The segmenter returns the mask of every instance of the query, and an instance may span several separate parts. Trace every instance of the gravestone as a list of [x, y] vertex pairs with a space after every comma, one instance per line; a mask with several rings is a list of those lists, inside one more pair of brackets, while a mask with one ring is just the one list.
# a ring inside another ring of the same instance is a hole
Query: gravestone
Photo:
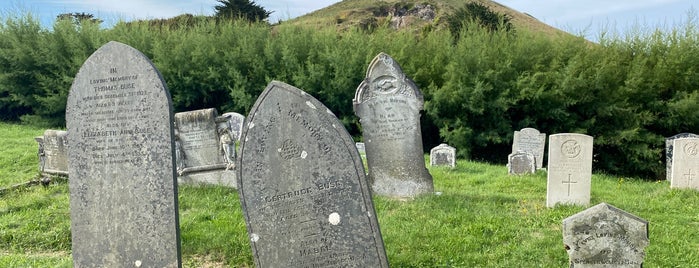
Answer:
[[366, 146], [366, 155], [369, 177], [373, 192], [379, 195], [400, 198], [411, 198], [421, 194], [432, 193], [434, 190], [432, 178], [425, 166], [420, 123], [420, 111], [423, 107], [423, 96], [417, 87], [402, 71], [399, 65], [388, 55], [381, 53], [370, 63], [365, 80], [359, 85], [353, 101], [355, 114], [359, 117], [363, 132], [363, 140]]
[[648, 222], [645, 220], [605, 203], [601, 203], [563, 220], [563, 241], [568, 254], [570, 267], [582, 268], [605, 267], [642, 267], [645, 254], [644, 248], [649, 245], [648, 230]]
[[222, 116], [224, 118], [228, 118], [228, 120], [230, 127], [231, 131], [231, 135], [234, 137], [235, 141], [240, 141], [244, 125], [245, 116], [242, 115], [238, 113], [233, 112], [223, 113]]
[[673, 157], [673, 151], [674, 153], [673, 146], [673, 142], [675, 139], [682, 138], [699, 138], [699, 135], [691, 133], [681, 133], [665, 139], [666, 143], [665, 149], [666, 155], [666, 178], [667, 180], [671, 180], [672, 175]]
[[360, 156], [365, 157], [366, 154], [365, 145], [363, 142], [356, 142], [355, 145]]
[[521, 175], [526, 174], [535, 173], [536, 169], [536, 158], [532, 153], [520, 151], [515, 153], [508, 155], [508, 162], [507, 166], [508, 170], [508, 174], [513, 175]]
[[235, 138], [232, 133], [228, 117], [218, 117], [216, 109], [206, 109], [176, 113], [175, 117], [176, 137], [176, 150], [178, 182], [182, 184], [209, 184], [235, 187], [235, 174], [233, 170], [235, 161]]
[[238, 188], [256, 267], [389, 267], [363, 166], [352, 139], [337, 118], [319, 101], [297, 88], [274, 80], [267, 87], [251, 109], [240, 145]]
[[41, 173], [45, 175], [51, 175], [68, 176], [68, 158], [67, 154], [68, 146], [67, 132], [59, 130], [49, 130], [51, 129], [45, 131], [42, 137], [37, 137], [34, 139], [38, 142], [39, 168]]
[[512, 153], [516, 153], [520, 151], [532, 153], [535, 156], [536, 168], [540, 170], [543, 166], [543, 159], [545, 147], [546, 135], [545, 133], [540, 133], [537, 129], [531, 128], [524, 128], [519, 131], [515, 131], [514, 134], [512, 149]]
[[435, 147], [430, 150], [430, 166], [448, 166], [452, 168], [456, 166], [456, 149], [446, 144], [443, 143]]
[[674, 151], [672, 155], [672, 169], [671, 188], [685, 188], [699, 190], [699, 138], [678, 138], [673, 140], [673, 145]]
[[563, 204], [588, 205], [590, 200], [592, 161], [593, 141], [592, 137], [584, 134], [564, 133], [549, 136], [549, 142], [547, 192], [547, 207], [553, 207], [559, 203]]
[[85, 61], [75, 78], [68, 97], [66, 112], [68, 139], [70, 206], [73, 263], [75, 267], [181, 267], [179, 236], [177, 190], [175, 171], [172, 104], [168, 91], [160, 74], [148, 58], [130, 46], [116, 42], [110, 42], [97, 50]]

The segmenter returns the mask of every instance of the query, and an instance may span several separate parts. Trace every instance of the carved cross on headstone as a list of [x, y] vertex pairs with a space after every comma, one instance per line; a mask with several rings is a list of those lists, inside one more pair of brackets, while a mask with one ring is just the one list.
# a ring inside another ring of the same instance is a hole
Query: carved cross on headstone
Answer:
[[570, 196], [571, 184], [576, 183], [578, 182], [576, 181], [572, 181], [572, 177], [571, 179], [572, 174], [568, 174], [568, 180], [566, 181], [562, 181], [563, 184], [567, 184], [568, 188], [566, 189], [568, 190], [567, 195]]
[[687, 186], [692, 185], [692, 182], [694, 178], [697, 174], [696, 173], [692, 173], [692, 170], [690, 169], [689, 168], [688, 173], [682, 175], [687, 178]]

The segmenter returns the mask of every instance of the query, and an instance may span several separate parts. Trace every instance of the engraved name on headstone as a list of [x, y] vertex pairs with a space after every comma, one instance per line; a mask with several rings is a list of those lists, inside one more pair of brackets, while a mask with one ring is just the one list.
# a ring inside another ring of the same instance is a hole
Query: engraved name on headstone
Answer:
[[674, 151], [672, 155], [672, 169], [671, 188], [685, 188], [699, 190], [699, 138], [678, 138], [673, 140], [673, 145]]
[[514, 134], [512, 149], [512, 153], [516, 153], [520, 151], [532, 153], [535, 156], [536, 168], [540, 170], [543, 166], [543, 159], [545, 147], [546, 135], [545, 133], [540, 133], [537, 129], [531, 128], [524, 128], [519, 131], [515, 131]]
[[554, 207], [557, 203], [565, 204], [588, 205], [590, 201], [592, 162], [593, 137], [584, 134], [564, 133], [549, 136], [549, 145], [547, 191], [547, 207]]
[[211, 108], [192, 111], [175, 113], [176, 139], [176, 151], [178, 178], [179, 183], [192, 184], [211, 184], [235, 187], [235, 173], [233, 169], [235, 161], [235, 138], [232, 134], [228, 118], [224, 117], [218, 117], [216, 109]]
[[172, 105], [168, 91], [160, 74], [149, 59], [132, 47], [116, 42], [109, 42], [92, 54], [81, 67], [71, 87], [67, 103], [66, 116], [68, 139], [70, 205], [73, 261], [75, 267], [181, 267], [178, 219], [177, 192], [175, 172]]
[[266, 88], [250, 111], [240, 145], [238, 188], [255, 262], [257, 267], [389, 267], [363, 166], [353, 141], [341, 123], [322, 103], [299, 89], [281, 82], [272, 81]]
[[39, 146], [39, 168], [41, 173], [45, 175], [53, 175], [68, 176], [68, 158], [67, 154], [68, 146], [67, 131], [53, 130], [50, 129], [45, 131], [42, 137], [35, 138]]
[[366, 147], [368, 170], [373, 192], [379, 195], [400, 198], [411, 198], [421, 194], [432, 193], [434, 190], [432, 178], [425, 166], [420, 123], [420, 111], [423, 107], [423, 98], [422, 94], [412, 80], [405, 75], [398, 64], [388, 55], [381, 53], [370, 63], [365, 79], [357, 88], [353, 102], [355, 114], [359, 117], [363, 132], [363, 137]]
[[515, 153], [508, 155], [508, 162], [507, 166], [508, 170], [508, 174], [513, 175], [520, 175], [532, 173], [535, 173], [536, 169], [535, 162], [536, 162], [535, 157], [532, 153], [520, 151]]
[[645, 220], [605, 203], [601, 203], [563, 220], [563, 241], [568, 254], [570, 267], [581, 268], [628, 267], [642, 267], [645, 255], [645, 247], [649, 245], [648, 230], [648, 222]]
[[667, 180], [671, 180], [672, 174], [673, 158], [673, 154], [674, 150], [673, 143], [674, 140], [680, 138], [699, 138], [699, 135], [691, 133], [681, 133], [668, 138], [667, 137], [665, 141], [666, 165], [666, 178]]
[[456, 149], [446, 144], [443, 143], [435, 147], [430, 150], [430, 166], [447, 166], [452, 168], [456, 166]]

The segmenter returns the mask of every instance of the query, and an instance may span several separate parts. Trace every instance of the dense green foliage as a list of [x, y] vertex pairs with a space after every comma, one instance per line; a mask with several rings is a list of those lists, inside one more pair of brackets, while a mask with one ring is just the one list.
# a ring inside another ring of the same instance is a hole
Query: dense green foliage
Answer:
[[235, 19], [241, 18], [251, 22], [260, 21], [266, 20], [272, 12], [266, 10], [261, 6], [257, 4], [253, 1], [247, 0], [216, 0], [219, 4], [214, 7], [216, 13], [216, 17], [220, 18]]
[[694, 21], [668, 32], [630, 34], [626, 37], [602, 38], [600, 44], [594, 44], [581, 38], [543, 35], [519, 29], [514, 34], [503, 28], [495, 31], [469, 24], [461, 28], [457, 42], [450, 31], [439, 27], [429, 27], [419, 33], [380, 27], [371, 31], [356, 29], [341, 31], [332, 28], [318, 29], [282, 24], [277, 26], [243, 21], [219, 21], [202, 18], [182, 17], [182, 25], [138, 23], [120, 23], [107, 30], [87, 21], [58, 20], [51, 30], [42, 28], [36, 19], [26, 16], [4, 18], [0, 25], [0, 116], [4, 120], [22, 120], [57, 127], [63, 127], [66, 98], [72, 80], [83, 61], [100, 46], [110, 40], [120, 41], [136, 48], [153, 60], [167, 82], [177, 112], [214, 106], [221, 112], [233, 111], [245, 114], [270, 80], [280, 80], [301, 88], [324, 102], [342, 121], [351, 134], [360, 139], [360, 126], [352, 110], [354, 91], [364, 77], [368, 63], [381, 51], [395, 58], [423, 92], [426, 103], [422, 123], [425, 149], [444, 141], [456, 147], [461, 157], [503, 163], [508, 155], [514, 130], [532, 126], [547, 134], [574, 132], [588, 134], [595, 138], [594, 168], [614, 174], [639, 176], [652, 179], [664, 177], [664, 138], [682, 132], [699, 132], [699, 34]]
[[469, 2], [462, 7], [457, 9], [446, 18], [448, 28], [455, 37], [459, 37], [463, 27], [467, 26], [471, 23], [475, 23], [479, 25], [483, 28], [490, 31], [497, 31], [501, 29], [505, 31], [509, 31], [514, 30], [514, 26], [512, 25], [510, 17], [493, 11], [489, 8], [477, 2]]

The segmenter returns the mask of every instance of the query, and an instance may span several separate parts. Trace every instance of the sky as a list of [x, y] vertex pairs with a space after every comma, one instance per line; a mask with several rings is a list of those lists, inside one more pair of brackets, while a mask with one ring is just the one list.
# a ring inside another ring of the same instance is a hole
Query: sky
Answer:
[[[645, 29], [654, 29], [658, 27], [666, 29], [683, 25], [690, 18], [689, 13], [693, 12], [696, 21], [696, 12], [699, 7], [699, 1], [693, 0], [529, 0], [500, 0], [496, 2], [532, 16], [547, 24], [576, 35], [583, 35], [590, 39], [596, 39], [600, 32], [621, 33], [627, 32], [635, 26]], [[109, 26], [120, 20], [167, 18], [186, 13], [198, 15], [212, 15], [214, 11], [213, 7], [219, 3], [215, 0], [47, 0], [0, 0], [0, 17], [4, 19], [9, 14], [24, 14], [28, 12], [38, 17], [44, 26], [50, 27], [57, 15], [62, 13], [83, 12], [92, 14], [101, 19]], [[275, 22], [299, 16], [338, 2], [338, 0], [258, 0], [254, 2], [273, 12], [268, 21]]]

